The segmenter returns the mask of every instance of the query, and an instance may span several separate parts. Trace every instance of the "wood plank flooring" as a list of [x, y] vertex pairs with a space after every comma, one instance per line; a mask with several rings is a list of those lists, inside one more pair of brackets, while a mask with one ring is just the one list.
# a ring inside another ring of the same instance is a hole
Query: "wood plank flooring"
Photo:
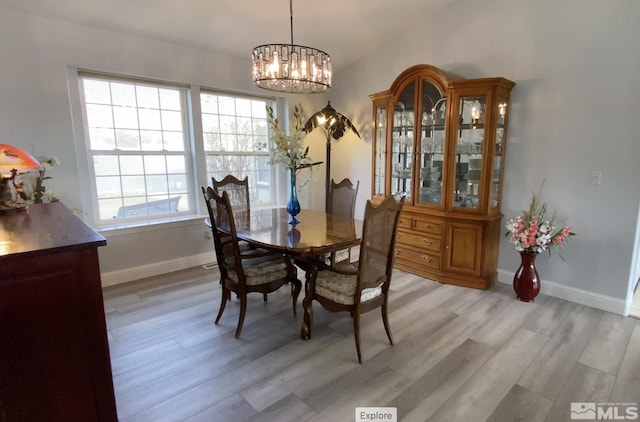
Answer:
[[120, 422], [208, 421], [265, 421], [269, 422], [306, 421], [354, 421], [355, 407], [397, 407], [398, 421], [496, 422], [509, 421], [570, 421], [570, 402], [611, 402], [640, 403], [640, 320], [623, 317], [540, 294], [532, 304], [516, 301], [510, 286], [499, 284], [486, 291], [444, 285], [399, 271], [394, 272], [390, 302], [390, 322], [395, 344], [389, 345], [378, 310], [364, 315], [360, 324], [364, 364], [358, 365], [350, 317], [346, 314], [330, 314], [314, 303], [315, 330], [313, 339], [304, 342], [299, 337], [302, 309], [299, 299], [297, 320], [293, 318], [288, 288], [270, 295], [266, 304], [258, 293], [250, 297], [241, 339], [234, 339], [239, 303], [234, 299], [227, 307], [219, 325], [213, 323], [221, 300], [218, 271], [200, 267], [104, 289], [105, 307], [118, 412]]

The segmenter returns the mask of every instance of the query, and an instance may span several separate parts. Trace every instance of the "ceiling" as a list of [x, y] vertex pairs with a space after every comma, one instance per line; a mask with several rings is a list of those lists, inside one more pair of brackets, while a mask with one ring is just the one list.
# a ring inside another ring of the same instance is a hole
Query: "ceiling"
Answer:
[[[56, 0], [0, 0], [0, 8], [44, 16], [91, 26], [122, 31], [245, 57], [249, 56], [253, 47], [268, 43], [289, 43], [291, 38], [289, 4], [287, 0]], [[383, 43], [407, 30], [455, 0], [295, 0], [293, 4], [294, 43], [324, 50], [331, 55], [334, 70], [345, 66], [369, 53]]]

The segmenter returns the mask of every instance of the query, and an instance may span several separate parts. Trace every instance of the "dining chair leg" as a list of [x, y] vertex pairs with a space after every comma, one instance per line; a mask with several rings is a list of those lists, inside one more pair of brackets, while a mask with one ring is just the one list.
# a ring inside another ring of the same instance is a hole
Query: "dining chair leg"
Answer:
[[248, 295], [244, 294], [240, 296], [240, 310], [238, 324], [235, 335], [235, 339], [239, 338], [243, 325], [243, 324], [245, 317], [247, 305], [247, 296]]
[[388, 319], [388, 308], [386, 300], [385, 302], [381, 308], [383, 322], [386, 333], [391, 345], [393, 345], [394, 344], [392, 336]]
[[219, 311], [215, 320], [215, 324], [217, 325], [224, 311], [228, 298], [230, 298], [230, 292], [223, 284], [221, 295], [221, 304], [219, 310]]
[[360, 364], [362, 363], [360, 343], [360, 313], [356, 312], [352, 314], [353, 322], [354, 327], [353, 327], [358, 360]]

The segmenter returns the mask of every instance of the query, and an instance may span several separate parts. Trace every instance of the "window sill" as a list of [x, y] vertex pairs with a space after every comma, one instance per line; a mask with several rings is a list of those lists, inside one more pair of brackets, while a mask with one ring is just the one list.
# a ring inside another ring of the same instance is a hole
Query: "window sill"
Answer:
[[197, 224], [204, 224], [205, 215], [188, 215], [186, 216], [175, 217], [150, 221], [121, 222], [117, 224], [101, 226], [95, 229], [106, 238], [111, 237], [136, 233], [164, 230], [177, 227], [190, 226]]
[[[207, 215], [183, 215], [170, 218], [153, 220], [148, 221], [142, 220], [125, 222], [125, 221], [114, 224], [100, 226], [95, 229], [106, 238], [137, 233], [164, 230], [179, 227], [191, 226], [199, 224], [204, 225], [204, 220], [210, 217]], [[285, 208], [287, 206], [281, 205], [275, 205], [271, 204], [263, 206], [252, 206], [252, 209], [258, 210], [262, 209]]]

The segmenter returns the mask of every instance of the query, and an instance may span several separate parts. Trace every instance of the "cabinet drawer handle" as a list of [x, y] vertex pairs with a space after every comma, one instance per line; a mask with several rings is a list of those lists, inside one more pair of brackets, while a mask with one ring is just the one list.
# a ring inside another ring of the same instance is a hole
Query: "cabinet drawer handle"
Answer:
[[424, 244], [427, 246], [431, 246], [433, 243], [434, 242], [430, 239], [423, 239]]
[[432, 258], [432, 257], [427, 255], [423, 255], [422, 260], [423, 258], [423, 261], [427, 263], [431, 262]]

